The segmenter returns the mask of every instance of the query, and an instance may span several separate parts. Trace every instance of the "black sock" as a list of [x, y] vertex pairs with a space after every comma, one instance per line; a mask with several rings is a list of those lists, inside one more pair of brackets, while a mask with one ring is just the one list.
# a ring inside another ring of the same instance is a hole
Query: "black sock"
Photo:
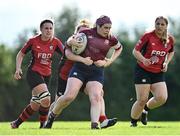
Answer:
[[52, 112], [51, 112], [49, 116], [49, 118], [55, 120], [55, 119], [57, 115]]
[[147, 103], [144, 108], [145, 111], [149, 111], [150, 110], [147, 106]]
[[91, 129], [98, 129], [98, 123], [96, 122], [92, 122], [91, 125]]
[[137, 123], [138, 119], [133, 119], [131, 116], [131, 123]]

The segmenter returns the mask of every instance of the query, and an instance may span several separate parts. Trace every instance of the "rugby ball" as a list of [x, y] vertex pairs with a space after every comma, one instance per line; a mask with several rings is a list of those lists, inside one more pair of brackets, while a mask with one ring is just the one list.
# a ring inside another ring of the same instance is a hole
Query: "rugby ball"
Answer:
[[75, 39], [77, 43], [77, 45], [73, 45], [71, 46], [72, 50], [73, 53], [77, 54], [81, 54], [85, 49], [87, 45], [87, 38], [85, 34], [83, 33], [77, 33], [74, 38], [75, 38]]

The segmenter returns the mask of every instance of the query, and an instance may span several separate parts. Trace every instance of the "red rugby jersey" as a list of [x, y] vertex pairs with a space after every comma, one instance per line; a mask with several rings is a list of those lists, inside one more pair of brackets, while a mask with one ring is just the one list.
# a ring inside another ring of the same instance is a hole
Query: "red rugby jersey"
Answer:
[[38, 35], [30, 39], [26, 42], [24, 46], [21, 50], [22, 53], [25, 54], [30, 51], [31, 51], [32, 55], [32, 60], [29, 67], [34, 71], [35, 71], [44, 76], [49, 76], [51, 73], [51, 66], [52, 60], [51, 60], [54, 53], [56, 51], [61, 54], [63, 54], [63, 46], [62, 42], [58, 39], [54, 37], [52, 40], [46, 41], [42, 41], [41, 39], [41, 35]]
[[146, 66], [141, 62], [138, 61], [138, 64], [143, 68], [148, 71], [153, 73], [157, 73], [161, 72], [162, 66], [162, 65], [164, 62], [165, 58], [167, 54], [174, 51], [174, 41], [172, 36], [168, 35], [168, 40], [166, 44], [164, 45], [162, 41], [155, 33], [155, 31], [150, 31], [152, 32], [148, 32], [143, 35], [135, 46], [135, 48], [136, 50], [141, 52], [144, 57], [148, 59], [155, 60], [151, 65], [147, 66]]
[[67, 59], [68, 58], [63, 58], [60, 62], [59, 74], [60, 76], [63, 80], [67, 80], [68, 78], [68, 74], [69, 76], [70, 70], [71, 70], [74, 63], [75, 62]]

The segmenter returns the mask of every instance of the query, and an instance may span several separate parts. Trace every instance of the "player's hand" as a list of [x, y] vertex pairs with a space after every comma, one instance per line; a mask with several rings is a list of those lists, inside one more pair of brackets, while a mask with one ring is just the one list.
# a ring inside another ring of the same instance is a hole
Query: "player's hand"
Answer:
[[151, 60], [149, 59], [144, 58], [143, 63], [145, 66], [148, 66], [152, 64]]
[[106, 60], [98, 60], [93, 63], [98, 67], [102, 67], [106, 64]]
[[164, 62], [162, 68], [161, 72], [162, 71], [163, 72], [167, 72], [168, 66], [168, 64]]
[[68, 38], [67, 42], [68, 46], [72, 46], [81, 47], [83, 45], [78, 44], [78, 40], [77, 42], [75, 35], [71, 36], [70, 38]]
[[22, 78], [22, 73], [23, 75], [22, 70], [23, 69], [17, 69], [14, 75], [14, 77], [17, 81], [18, 80]]
[[107, 66], [111, 65], [112, 61], [112, 59], [105, 58], [106, 63], [105, 63], [104, 67], [109, 67]]
[[93, 64], [93, 59], [92, 61], [91, 57], [86, 57], [83, 59], [83, 63], [87, 65], [88, 65], [88, 66]]

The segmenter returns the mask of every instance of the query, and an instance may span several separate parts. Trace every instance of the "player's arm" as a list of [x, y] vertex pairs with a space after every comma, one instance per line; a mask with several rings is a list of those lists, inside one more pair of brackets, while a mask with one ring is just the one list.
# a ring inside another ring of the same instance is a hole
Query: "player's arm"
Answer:
[[162, 72], [166, 72], [168, 68], [168, 65], [171, 61], [174, 56], [174, 50], [172, 53], [171, 51], [168, 55], [167, 53], [167, 58], [165, 60], [163, 64], [162, 71]]
[[77, 39], [76, 40], [76, 35], [72, 35], [72, 36], [68, 38], [67, 43], [67, 45], [71, 47], [72, 46], [81, 47], [80, 43], [79, 45]]
[[136, 61], [142, 62], [145, 66], [149, 66], [151, 64], [151, 60], [150, 59], [146, 59], [142, 54], [140, 51], [136, 50], [136, 48], [133, 49], [133, 53], [134, 57], [138, 60]]
[[104, 66], [104, 67], [108, 67], [107, 66], [111, 65], [111, 63], [113, 63], [121, 53], [123, 49], [123, 47], [118, 41], [118, 45], [117, 43], [116, 45], [112, 47], [114, 49], [112, 54], [110, 58], [105, 58], [106, 62]]
[[68, 59], [74, 61], [83, 63], [87, 65], [91, 65], [93, 62], [90, 57], [85, 57], [85, 58], [79, 55], [77, 55], [73, 53], [72, 52], [70, 48], [66, 48], [65, 50], [65, 54]]
[[167, 55], [167, 61], [166, 59], [165, 63], [169, 64], [170, 61], [171, 63], [171, 61], [174, 56], [174, 52], [175, 51], [171, 52]]
[[17, 55], [16, 58], [16, 70], [14, 76], [15, 79], [17, 80], [21, 79], [21, 77], [23, 73], [22, 72], [21, 65], [25, 54], [22, 53], [21, 50], [20, 50]]
[[19, 51], [16, 57], [16, 71], [14, 75], [14, 78], [17, 80], [21, 79], [21, 77], [23, 73], [22, 72], [21, 65], [24, 57], [26, 53], [30, 51], [31, 49], [32, 44], [32, 40], [31, 39], [27, 42], [26, 42], [22, 49]]

